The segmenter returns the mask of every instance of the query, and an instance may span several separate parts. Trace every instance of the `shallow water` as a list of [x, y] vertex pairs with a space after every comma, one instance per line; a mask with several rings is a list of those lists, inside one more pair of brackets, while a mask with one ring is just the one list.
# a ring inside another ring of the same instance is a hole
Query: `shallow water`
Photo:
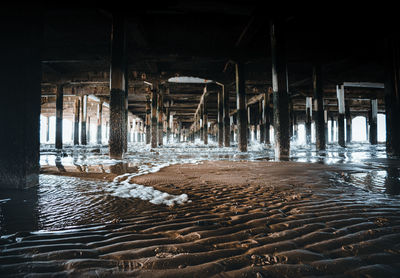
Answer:
[[[144, 207], [153, 205], [132, 197], [138, 195], [128, 193], [133, 189], [120, 191], [123, 180], [112, 182], [97, 180], [83, 180], [78, 178], [40, 174], [40, 185], [36, 188], [23, 193], [11, 191], [0, 192], [0, 233], [3, 235], [25, 230], [55, 230], [73, 226], [94, 223], [109, 223], [135, 214]], [[147, 145], [137, 143], [130, 145], [127, 153], [122, 160], [109, 159], [107, 146], [67, 147], [61, 152], [57, 152], [52, 145], [41, 146], [40, 163], [42, 167], [51, 166], [56, 166], [59, 172], [66, 171], [66, 167], [75, 167], [77, 172], [98, 173], [110, 173], [121, 175], [126, 173], [125, 178], [157, 171], [162, 168], [172, 164], [181, 163], [199, 163], [206, 160], [260, 161], [275, 161], [273, 147], [254, 143], [249, 146], [249, 151], [245, 153], [238, 152], [235, 146], [227, 148], [218, 148], [215, 141], [206, 146], [199, 142], [194, 144], [190, 143], [176, 143], [151, 150]], [[345, 170], [340, 174], [332, 174], [332, 182], [357, 187], [374, 194], [383, 194], [396, 199], [400, 191], [400, 180], [399, 176], [400, 162], [396, 159], [387, 158], [384, 144], [373, 146], [366, 143], [351, 144], [348, 148], [342, 148], [334, 144], [329, 144], [325, 152], [315, 152], [315, 146], [292, 145], [290, 161], [307, 162], [334, 165], [342, 165]]]

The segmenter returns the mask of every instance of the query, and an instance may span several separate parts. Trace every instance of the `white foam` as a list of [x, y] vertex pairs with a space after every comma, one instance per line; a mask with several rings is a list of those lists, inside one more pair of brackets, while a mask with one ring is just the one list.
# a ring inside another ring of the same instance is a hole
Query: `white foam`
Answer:
[[117, 187], [111, 195], [124, 198], [138, 198], [142, 200], [147, 201], [154, 204], [162, 204], [170, 206], [176, 204], [182, 204], [188, 201], [189, 199], [187, 194], [174, 195], [164, 192], [157, 190], [150, 186], [146, 186], [133, 183], [124, 182]]
[[[154, 173], [159, 171], [163, 168], [178, 163], [182, 163], [182, 161], [174, 161], [172, 162], [159, 164], [155, 164], [151, 166], [147, 165], [143, 165], [139, 166], [138, 173], [128, 173], [115, 177], [113, 181], [108, 188], [104, 189], [109, 192], [110, 192], [112, 196], [115, 196], [123, 198], [139, 198], [154, 204], [163, 204], [169, 206], [177, 204], [182, 204], [190, 201], [187, 194], [174, 195], [154, 189], [152, 186], [146, 186], [138, 184], [131, 183], [132, 178], [142, 175], [150, 173]], [[198, 160], [190, 160], [186, 163], [198, 163]]]

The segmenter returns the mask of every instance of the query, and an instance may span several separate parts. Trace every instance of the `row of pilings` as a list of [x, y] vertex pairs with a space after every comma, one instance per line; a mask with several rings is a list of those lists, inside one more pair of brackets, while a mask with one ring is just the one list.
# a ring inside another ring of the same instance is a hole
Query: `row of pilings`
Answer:
[[[4, 132], [1, 137], [0, 152], [0, 187], [25, 188], [38, 184], [39, 164], [39, 127], [41, 88], [41, 78], [42, 18], [40, 13], [14, 11], [0, 18], [0, 29], [3, 36], [1, 56], [2, 64], [0, 78], [2, 86], [3, 107], [0, 111], [1, 128]], [[126, 25], [125, 19], [118, 17], [113, 17], [112, 28], [110, 71], [110, 129], [109, 140], [110, 158], [121, 158], [126, 150], [126, 112], [127, 106]], [[275, 141], [275, 153], [278, 158], [288, 157], [290, 150], [290, 125], [287, 69], [284, 38], [285, 34], [284, 23], [279, 20], [270, 22], [271, 36], [272, 77], [273, 121]], [[388, 154], [400, 156], [400, 129], [398, 124], [400, 120], [400, 65], [399, 42], [396, 38], [388, 37], [386, 44], [385, 75], [385, 97], [387, 136], [386, 142]], [[247, 119], [243, 101], [244, 92], [243, 68], [244, 64], [239, 58], [236, 62], [236, 82], [239, 149], [243, 151], [247, 149]], [[316, 120], [319, 147], [323, 148], [324, 142], [320, 122], [322, 117], [318, 116]], [[339, 124], [339, 130], [344, 129], [341, 118], [345, 117], [346, 111], [341, 108]], [[317, 100], [319, 99], [318, 84], [318, 67], [315, 71], [316, 79]], [[62, 105], [60, 97], [58, 106]], [[224, 112], [224, 123], [227, 118]], [[154, 129], [153, 117], [151, 121]], [[224, 135], [224, 142], [228, 139]]]

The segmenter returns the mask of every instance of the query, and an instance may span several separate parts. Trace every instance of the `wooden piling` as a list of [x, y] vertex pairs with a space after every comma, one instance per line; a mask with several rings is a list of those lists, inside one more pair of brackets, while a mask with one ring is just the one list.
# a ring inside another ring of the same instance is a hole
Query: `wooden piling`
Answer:
[[57, 84], [56, 99], [56, 125], [55, 144], [55, 148], [58, 149], [62, 149], [63, 147], [63, 85], [59, 84], [58, 86]]
[[244, 66], [242, 62], [237, 62], [235, 66], [236, 72], [236, 87], [237, 109], [237, 115], [238, 137], [238, 145], [239, 151], [243, 152], [247, 152], [247, 123], [248, 119], [246, 111], [246, 102], [245, 98], [246, 94], [245, 89], [245, 85]]
[[326, 149], [326, 134], [325, 132], [326, 128], [324, 110], [323, 90], [322, 77], [322, 72], [321, 65], [318, 64], [313, 66], [313, 88], [314, 98], [316, 103], [315, 128], [316, 134], [315, 132], [316, 138], [316, 148], [319, 152]]

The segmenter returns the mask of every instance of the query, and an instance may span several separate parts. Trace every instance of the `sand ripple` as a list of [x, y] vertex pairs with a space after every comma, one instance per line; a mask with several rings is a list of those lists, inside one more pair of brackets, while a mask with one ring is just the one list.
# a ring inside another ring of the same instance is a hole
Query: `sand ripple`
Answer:
[[[156, 173], [135, 178], [131, 182], [149, 186], [173, 194], [187, 193], [192, 202], [173, 206], [151, 205], [135, 208], [135, 213], [127, 214], [121, 211], [120, 219], [114, 223], [80, 225], [73, 229], [49, 232], [17, 233], [1, 240], [0, 271], [2, 277], [45, 276], [128, 277], [293, 277], [316, 276], [355, 277], [395, 277], [400, 275], [400, 200], [332, 182], [332, 175], [342, 170], [322, 165], [288, 162], [284, 163], [258, 162], [221, 162], [206, 162], [200, 165], [175, 165]], [[122, 198], [113, 200], [121, 204], [113, 206], [115, 210], [129, 204]]]

